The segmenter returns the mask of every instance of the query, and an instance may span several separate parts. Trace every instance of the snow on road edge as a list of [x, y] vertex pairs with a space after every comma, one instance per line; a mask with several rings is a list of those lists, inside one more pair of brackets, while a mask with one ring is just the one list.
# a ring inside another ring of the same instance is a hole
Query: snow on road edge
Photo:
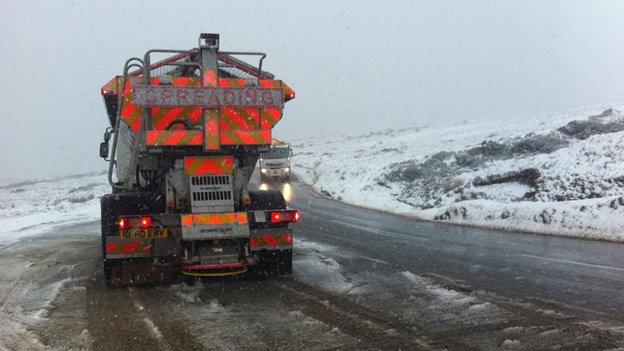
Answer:
[[[430, 128], [391, 129], [359, 136], [307, 140], [294, 144], [293, 170], [302, 181], [311, 185], [315, 191], [346, 203], [414, 217], [424, 220], [514, 231], [624, 242], [624, 133], [621, 129], [624, 114], [616, 109], [606, 109], [611, 104], [584, 109], [524, 117], [503, 117], [497, 122], [476, 122]], [[478, 164], [472, 168], [452, 168], [455, 158], [479, 148], [485, 140], [504, 147], [523, 146], [534, 139], [539, 143], [545, 141], [556, 143], [552, 150], [511, 155]], [[422, 184], [405, 181], [392, 181], [392, 173], [399, 165], [411, 163], [416, 171], [422, 171], [423, 162], [437, 155], [442, 159], [434, 166], [447, 167], [451, 171], [460, 170], [437, 188], [433, 188], [433, 198], [421, 188]], [[476, 180], [494, 176], [518, 173], [528, 169], [539, 171], [539, 184], [535, 187], [511, 180], [501, 184], [474, 186]], [[568, 137], [558, 130], [572, 121], [598, 122], [603, 126], [620, 128], [582, 138]]]

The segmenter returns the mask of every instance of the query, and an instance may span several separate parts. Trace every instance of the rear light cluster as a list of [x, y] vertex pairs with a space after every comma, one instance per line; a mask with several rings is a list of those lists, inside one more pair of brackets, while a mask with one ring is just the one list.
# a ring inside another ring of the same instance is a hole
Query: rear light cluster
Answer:
[[274, 211], [270, 212], [270, 219], [272, 223], [285, 223], [298, 222], [300, 218], [300, 216], [299, 211], [295, 210], [284, 210], [282, 211]]
[[138, 227], [141, 229], [149, 229], [153, 227], [153, 218], [150, 216], [141, 216], [139, 217], [120, 217], [118, 221], [118, 227], [120, 231]]

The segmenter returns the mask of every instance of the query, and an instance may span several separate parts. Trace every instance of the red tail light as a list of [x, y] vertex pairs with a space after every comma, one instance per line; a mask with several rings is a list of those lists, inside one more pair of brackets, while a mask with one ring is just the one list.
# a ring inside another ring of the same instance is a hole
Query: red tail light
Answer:
[[118, 221], [118, 227], [120, 231], [132, 229], [136, 229], [137, 226], [143, 229], [149, 229], [153, 227], [153, 218], [150, 216], [141, 216], [139, 217], [120, 217]]
[[300, 211], [294, 210], [286, 210], [284, 211], [274, 211], [270, 213], [271, 221], [273, 223], [283, 223], [298, 222], [300, 217], [299, 212]]
[[125, 218], [121, 217], [123, 218], [119, 218], [118, 224], [119, 230], [124, 230], [128, 228], [130, 226], [129, 221], [127, 218]]
[[150, 216], [141, 216], [139, 220], [141, 230], [142, 229], [148, 229], [153, 227], [153, 218]]

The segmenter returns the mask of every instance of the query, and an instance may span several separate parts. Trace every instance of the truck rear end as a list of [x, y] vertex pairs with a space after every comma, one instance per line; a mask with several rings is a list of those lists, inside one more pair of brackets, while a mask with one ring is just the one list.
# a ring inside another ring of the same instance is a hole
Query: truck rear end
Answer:
[[[262, 70], [262, 63], [266, 55], [259, 52], [231, 52], [219, 51], [219, 34], [201, 34], [198, 47], [188, 50], [150, 50], [141, 58], [130, 58], [124, 66], [123, 74], [114, 78], [101, 89], [111, 126], [107, 131], [99, 152], [110, 164], [108, 175], [113, 191], [102, 198], [102, 244], [104, 276], [109, 284], [147, 283], [171, 281], [180, 276], [197, 277], [235, 275], [251, 270], [263, 275], [292, 274], [293, 233], [290, 224], [299, 220], [299, 212], [288, 208], [281, 192], [274, 190], [249, 190], [249, 181], [260, 154], [268, 150], [272, 137], [272, 128], [282, 119], [284, 103], [294, 98], [294, 91], [270, 73]], [[241, 55], [258, 59], [258, 66], [241, 61]], [[151, 63], [154, 55], [170, 55], [159, 62]]]

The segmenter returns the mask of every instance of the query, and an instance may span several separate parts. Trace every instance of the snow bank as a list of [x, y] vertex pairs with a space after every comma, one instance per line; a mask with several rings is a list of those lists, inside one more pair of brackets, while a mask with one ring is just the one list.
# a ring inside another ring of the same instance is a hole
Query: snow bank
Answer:
[[53, 227], [70, 223], [87, 222], [97, 220], [100, 214], [99, 197], [111, 190], [104, 173], [97, 173], [49, 180], [5, 185], [0, 187], [0, 242], [4, 245], [28, 236], [39, 234], [48, 231]]
[[293, 145], [295, 155], [293, 165], [295, 173], [321, 193], [346, 202], [436, 221], [508, 230], [618, 241], [624, 241], [624, 114], [620, 110], [624, 105], [607, 105], [556, 113], [503, 117], [496, 121], [465, 123], [424, 128], [391, 129], [359, 136], [328, 139], [311, 139]]
[[293, 258], [293, 267], [296, 275], [308, 283], [319, 286], [323, 289], [327, 291], [339, 293], [353, 293], [356, 286], [350, 277], [347, 277], [341, 266], [334, 257], [349, 257], [350, 253], [332, 246], [310, 241], [305, 238], [297, 237], [294, 243], [295, 249], [295, 254]]
[[[446, 303], [450, 303], [460, 305], [472, 304], [476, 301], [473, 297], [466, 295], [454, 290], [447, 289], [441, 286], [435, 284], [428, 279], [416, 275], [409, 271], [402, 271], [401, 275], [416, 285], [420, 290], [425, 291], [436, 298]], [[479, 306], [481, 305], [473, 305], [470, 307]]]

